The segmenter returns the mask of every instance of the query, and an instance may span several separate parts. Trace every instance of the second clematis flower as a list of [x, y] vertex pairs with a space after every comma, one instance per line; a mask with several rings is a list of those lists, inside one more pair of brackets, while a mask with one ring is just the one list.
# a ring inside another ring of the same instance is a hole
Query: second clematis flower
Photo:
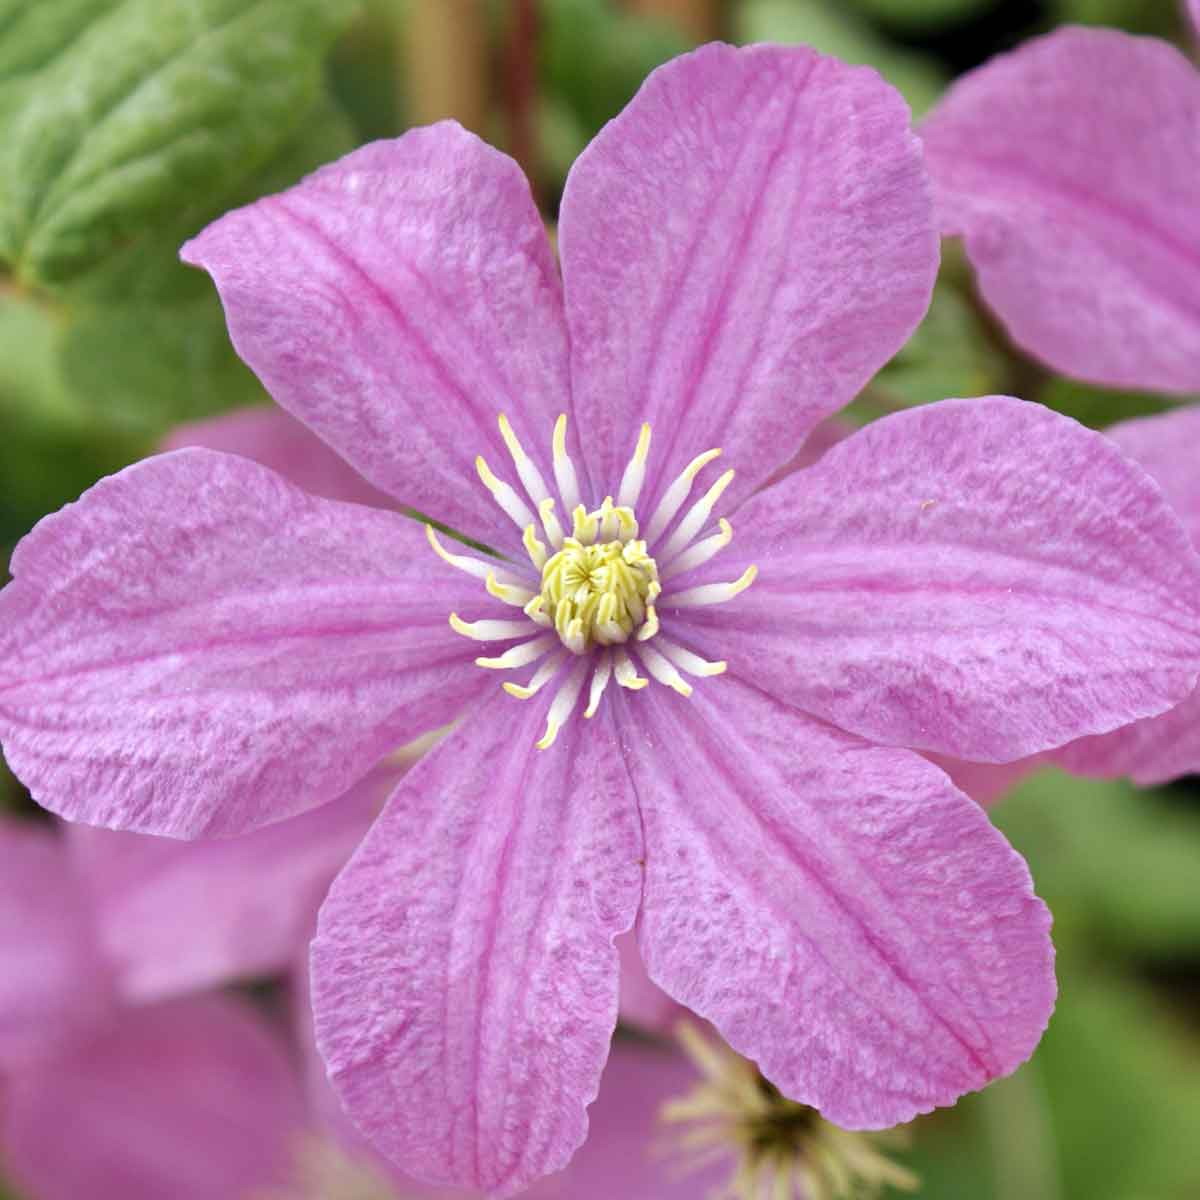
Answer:
[[661, 68], [583, 154], [568, 180], [560, 216], [561, 273], [516, 164], [450, 123], [365, 147], [286, 192], [227, 215], [183, 250], [216, 279], [236, 347], [274, 395], [383, 492], [470, 540], [461, 546], [397, 513], [317, 499], [248, 460], [199, 449], [166, 454], [102, 482], [23, 541], [1, 600], [0, 730], [10, 762], [42, 803], [73, 819], [185, 836], [243, 832], [341, 793], [393, 746], [456, 717], [463, 720], [399, 785], [324, 904], [312, 960], [317, 1036], [340, 1100], [372, 1143], [414, 1175], [507, 1196], [563, 1165], [583, 1140], [617, 1012], [617, 935], [633, 926], [652, 980], [714, 1024], [786, 1094], [846, 1126], [887, 1127], [1013, 1069], [1035, 1046], [1054, 1002], [1049, 919], [1021, 859], [922, 751], [995, 763], [1164, 711], [1190, 693], [1200, 669], [1200, 580], [1184, 531], [1149, 478], [1114, 446], [1063, 417], [1007, 397], [947, 402], [879, 421], [769, 485], [818, 422], [845, 405], [921, 319], [938, 265], [930, 189], [902, 99], [876, 75], [799, 48], [709, 46]]

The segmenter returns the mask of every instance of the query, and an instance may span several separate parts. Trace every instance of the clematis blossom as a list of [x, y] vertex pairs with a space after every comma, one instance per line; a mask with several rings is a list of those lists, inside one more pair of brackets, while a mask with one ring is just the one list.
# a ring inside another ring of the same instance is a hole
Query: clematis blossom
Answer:
[[1017, 344], [1058, 371], [1100, 384], [1181, 393], [1200, 391], [1200, 128], [1200, 71], [1167, 42], [1111, 30], [1067, 27], [999, 56], [956, 81], [921, 127], [936, 191], [942, 232], [962, 237], [982, 294]]
[[902, 99], [875, 74], [799, 48], [709, 46], [659, 69], [574, 165], [560, 209], [561, 273], [516, 164], [449, 122], [362, 148], [286, 192], [225, 216], [183, 249], [216, 280], [235, 346], [272, 393], [378, 489], [463, 536], [466, 546], [394, 512], [316, 498], [248, 459], [188, 449], [132, 466], [40, 524], [18, 548], [1, 602], [0, 732], [10, 761], [41, 803], [72, 819], [184, 836], [233, 834], [289, 816], [352, 784], [390, 747], [454, 718], [459, 725], [402, 780], [323, 905], [311, 962], [318, 1042], [343, 1106], [372, 1145], [415, 1177], [509, 1196], [564, 1165], [583, 1140], [618, 1009], [616, 936], [633, 927], [651, 980], [712, 1023], [785, 1094], [852, 1128], [891, 1126], [1014, 1069], [1035, 1047], [1054, 1001], [1049, 918], [1018, 855], [925, 753], [1002, 762], [1165, 711], [1191, 693], [1200, 667], [1200, 575], [1181, 525], [1147, 475], [1099, 434], [1006, 396], [946, 402], [881, 420], [830, 448], [813, 467], [782, 472], [815, 425], [841, 408], [908, 336], [927, 306], [938, 261], [930, 188]]

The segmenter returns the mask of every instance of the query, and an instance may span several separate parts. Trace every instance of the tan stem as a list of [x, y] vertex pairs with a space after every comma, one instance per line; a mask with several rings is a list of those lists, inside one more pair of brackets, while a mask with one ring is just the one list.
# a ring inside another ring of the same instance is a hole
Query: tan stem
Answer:
[[413, 124], [426, 124], [451, 116], [471, 130], [486, 135], [489, 90], [487, 31], [485, 0], [413, 0], [403, 32], [404, 82], [406, 109]]
[[649, 15], [659, 16], [671, 21], [689, 37], [698, 42], [705, 42], [721, 36], [721, 0], [629, 0], [629, 5], [634, 11]]

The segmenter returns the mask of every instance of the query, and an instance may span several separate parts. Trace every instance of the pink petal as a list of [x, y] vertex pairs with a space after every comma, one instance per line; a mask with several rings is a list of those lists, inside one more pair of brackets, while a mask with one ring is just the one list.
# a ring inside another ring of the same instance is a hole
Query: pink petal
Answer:
[[929, 754], [930, 760], [947, 773], [956, 788], [984, 807], [989, 807], [1003, 799], [1021, 780], [1045, 764], [1045, 756], [1033, 756], [999, 764], [973, 762]]
[[659, 1122], [662, 1108], [668, 1101], [680, 1099], [700, 1081], [693, 1067], [680, 1054], [657, 1045], [618, 1039], [614, 1042], [597, 1100], [590, 1109], [590, 1137], [563, 1173], [535, 1185], [526, 1195], [532, 1200], [695, 1200], [724, 1193], [719, 1190], [735, 1168], [731, 1158], [699, 1171], [686, 1171], [686, 1154], [671, 1152], [670, 1131]]
[[497, 430], [497, 410], [508, 412], [531, 455], [548, 450], [553, 421], [568, 403], [567, 354], [558, 272], [529, 188], [517, 165], [450, 121], [361, 148], [283, 193], [230, 213], [183, 247], [183, 260], [209, 270], [221, 294], [234, 346], [280, 404], [303, 420], [371, 482], [404, 503], [494, 545], [512, 544], [516, 531], [476, 478], [474, 457], [482, 453], [498, 472], [511, 463]]
[[1141, 465], [1157, 482], [1183, 523], [1195, 547], [1200, 549], [1200, 404], [1153, 416], [1118, 423], [1105, 430], [1105, 434]]
[[1053, 1007], [1054, 987], [1048, 911], [1034, 895], [1026, 867], [976, 805], [954, 789], [941, 771], [910, 752], [874, 747], [813, 721], [735, 679], [708, 680], [687, 703], [656, 687], [616, 703], [646, 832], [646, 883], [638, 936], [650, 974], [667, 992], [713, 1022], [736, 1050], [751, 1058], [784, 1093], [848, 1128], [876, 1128], [903, 1122], [1014, 1070], [1034, 1049]]
[[1200, 78], [1193, 64], [1167, 43], [1104, 29], [1066, 28], [1032, 42], [973, 71], [952, 87], [922, 128], [928, 161], [936, 183], [943, 233], [962, 235], [985, 298], [1020, 345], [1059, 371], [1109, 385], [1180, 391], [1200, 389], [1200, 125]]
[[395, 502], [371, 485], [302, 423], [278, 407], [261, 407], [232, 412], [213, 418], [179, 426], [164, 440], [163, 450], [201, 447], [241, 455], [269, 468], [313, 495], [385, 508], [395, 508]]
[[601, 492], [615, 489], [644, 420], [655, 430], [649, 466], [660, 483], [673, 479], [696, 453], [720, 446], [740, 473], [726, 499], [736, 504], [793, 455], [815, 424], [844, 405], [907, 338], [927, 308], [939, 258], [928, 184], [905, 102], [877, 75], [799, 47], [731, 47], [714, 43], [656, 69], [624, 112], [605, 127], [572, 168], [564, 193], [559, 230], [571, 346], [574, 402], [593, 482]]
[[319, 1045], [346, 1110], [375, 1147], [417, 1178], [479, 1188], [508, 1197], [541, 1175], [561, 1168], [587, 1135], [585, 1107], [595, 1096], [617, 1013], [617, 957], [612, 938], [633, 923], [641, 887], [641, 841], [634, 796], [606, 715], [571, 721], [548, 752], [532, 748], [545, 722], [546, 701], [519, 702], [499, 694], [412, 770], [329, 893], [313, 948], [313, 994]]
[[[1194, 693], [1179, 706], [1161, 715], [1134, 723], [1100, 737], [1083, 738], [1052, 754], [1053, 761], [1076, 773], [1100, 778], [1127, 775], [1142, 785], [1158, 784], [1185, 774], [1200, 772], [1200, 693]], [[1157, 416], [1118, 423], [1105, 433], [1149, 472], [1163, 490], [1189, 534], [1194, 546], [1200, 548], [1200, 420], [1200, 407], [1190, 407]]]
[[1097, 778], [1128, 776], [1140, 785], [1147, 786], [1163, 783], [1187, 774], [1200, 773], [1200, 690], [1175, 708], [1155, 718], [1139, 721], [1102, 736], [1081, 739], [1055, 751], [1049, 757], [1051, 761], [1076, 774]]
[[143, 1002], [285, 969], [308, 943], [318, 910], [332, 880], [363, 836], [408, 765], [388, 759], [340, 798], [315, 810], [238, 838], [189, 842], [73, 825], [65, 830], [87, 888], [100, 940], [109, 959], [119, 972], [122, 995]]
[[1186, 8], [1192, 24], [1193, 31], [1197, 37], [1200, 37], [1200, 0], [1187, 0]]
[[619, 1013], [622, 1024], [653, 1032], [669, 1032], [686, 1011], [651, 980], [642, 961], [635, 934], [632, 930], [616, 938], [620, 967]]
[[452, 718], [487, 682], [471, 664], [475, 649], [446, 626], [447, 609], [470, 602], [481, 616], [479, 581], [446, 569], [430, 550], [419, 525], [398, 515], [312, 498], [265, 469], [233, 455], [190, 449], [149, 459], [97, 484], [80, 501], [43, 520], [12, 555], [13, 582], [0, 595], [0, 731], [8, 761], [40, 803], [70, 820], [175, 836], [238, 834], [319, 805], [341, 794], [395, 746]]
[[1191, 693], [1200, 665], [1200, 562], [1191, 554], [1184, 531], [1150, 479], [1102, 436], [1039, 406], [1001, 396], [925, 406], [877, 421], [826, 453], [820, 462], [757, 496], [734, 516], [735, 540], [705, 571], [733, 580], [752, 561], [761, 567], [756, 584], [730, 604], [672, 612], [669, 597], [660, 603], [665, 627], [706, 658], [727, 660], [733, 672], [806, 711], [874, 741], [903, 745], [972, 760], [1004, 762], [1164, 711]]
[[61, 840], [50, 831], [8, 818], [0, 818], [0, 1065], [6, 1067], [29, 1060], [98, 1023], [108, 1013], [113, 997], [111, 975], [97, 947], [86, 895], [74, 873]]
[[285, 1181], [306, 1120], [300, 1091], [285, 1046], [248, 1005], [227, 997], [207, 996], [144, 1008], [128, 1008], [111, 1029], [56, 1061], [6, 1079], [0, 1130], [7, 1168], [16, 1183], [41, 1200], [228, 1200]]

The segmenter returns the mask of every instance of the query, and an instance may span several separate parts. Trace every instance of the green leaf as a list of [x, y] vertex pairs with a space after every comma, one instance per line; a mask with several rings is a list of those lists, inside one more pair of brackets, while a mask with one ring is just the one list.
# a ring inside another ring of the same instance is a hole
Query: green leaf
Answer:
[[0, 61], [10, 66], [0, 88], [0, 255], [23, 284], [53, 289], [75, 279], [118, 250], [160, 228], [164, 218], [197, 227], [212, 214], [213, 205], [266, 164], [311, 109], [321, 90], [321, 56], [352, 11], [352, 0], [117, 0], [28, 5], [6, 0], [0, 15]]
[[873, 66], [904, 95], [917, 118], [922, 115], [937, 101], [946, 80], [934, 60], [886, 41], [844, 8], [815, 0], [746, 0], [735, 11], [735, 35], [738, 42], [749, 43], [763, 41], [809, 45], [820, 51], [852, 63]]

